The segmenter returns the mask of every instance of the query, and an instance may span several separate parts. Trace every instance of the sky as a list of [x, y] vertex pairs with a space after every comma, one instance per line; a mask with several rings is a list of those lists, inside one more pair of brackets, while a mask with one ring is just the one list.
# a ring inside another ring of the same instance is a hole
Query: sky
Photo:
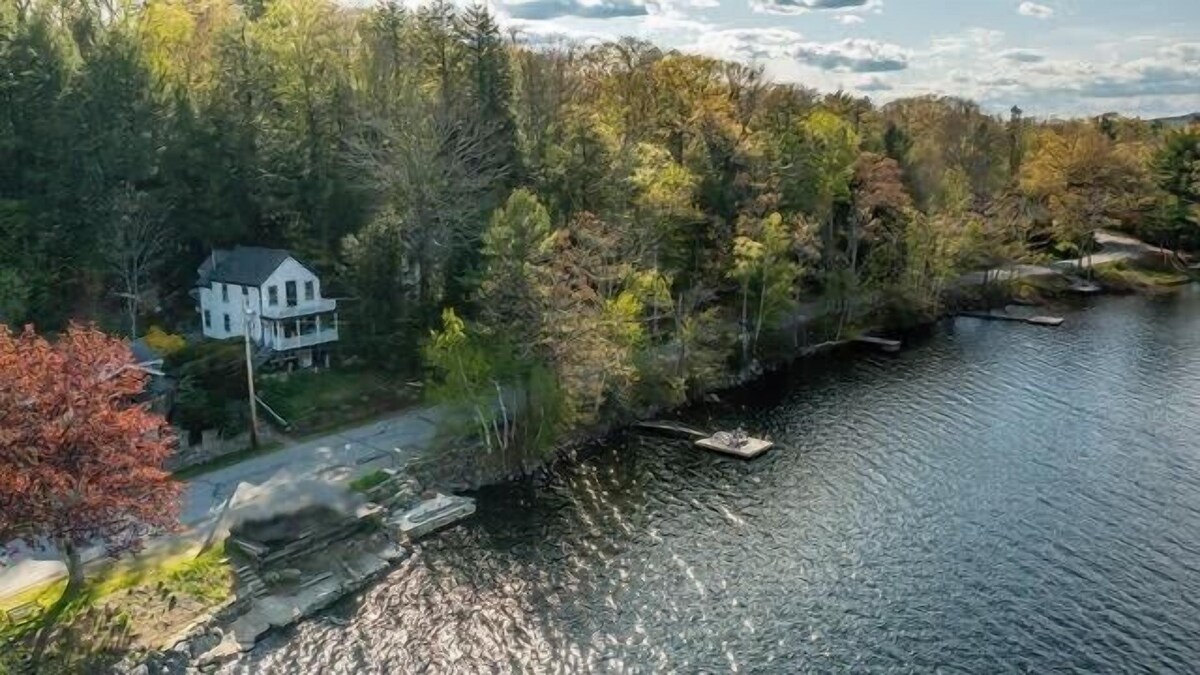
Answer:
[[1200, 112], [1200, 0], [490, 0], [501, 22], [533, 46], [569, 39], [585, 43], [633, 36], [665, 47], [761, 65], [774, 80], [800, 83], [823, 91], [848, 90], [881, 103], [901, 97], [931, 93], [973, 98], [991, 112], [1005, 113], [1016, 104], [1032, 117], [1067, 117], [1115, 112], [1144, 118]]

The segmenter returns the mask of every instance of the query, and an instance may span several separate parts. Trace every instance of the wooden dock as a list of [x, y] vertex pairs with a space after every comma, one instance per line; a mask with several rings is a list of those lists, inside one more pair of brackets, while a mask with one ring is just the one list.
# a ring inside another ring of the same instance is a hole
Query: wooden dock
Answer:
[[889, 353], [896, 353], [900, 351], [902, 345], [901, 341], [870, 335], [853, 338], [855, 343], [871, 346], [877, 348], [881, 351]]
[[1052, 327], [1061, 326], [1064, 322], [1064, 318], [1051, 316], [1034, 316], [1026, 318], [1025, 322], [1032, 325], [1036, 325]]
[[960, 312], [958, 316], [988, 320], [1007, 321], [1017, 322], [1040, 326], [1053, 327], [1061, 326], [1064, 323], [1065, 319], [1061, 317], [1051, 316], [1017, 316], [1005, 313], [981, 312]]
[[634, 424], [634, 428], [645, 431], [648, 431], [672, 436], [695, 439], [701, 439], [709, 437], [710, 433], [677, 422], [653, 420], [654, 421], [642, 421]]

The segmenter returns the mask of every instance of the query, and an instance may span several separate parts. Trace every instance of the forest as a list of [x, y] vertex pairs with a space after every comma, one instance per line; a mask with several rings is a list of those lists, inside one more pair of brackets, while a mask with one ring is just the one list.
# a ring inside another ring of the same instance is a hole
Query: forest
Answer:
[[[244, 244], [287, 248], [322, 271], [328, 291], [344, 307], [344, 357], [430, 384], [431, 394], [468, 404], [489, 447], [543, 450], [569, 432], [653, 406], [676, 405], [761, 361], [778, 360], [805, 344], [868, 327], [904, 327], [939, 317], [949, 288], [966, 271], [1085, 254], [1098, 228], [1122, 229], [1150, 241], [1183, 249], [1200, 248], [1200, 129], [1177, 129], [1119, 116], [1047, 121], [1014, 109], [995, 116], [969, 100], [931, 95], [886, 103], [769, 80], [758, 67], [659, 49], [642, 41], [529, 47], [484, 9], [435, 2], [411, 11], [394, 2], [352, 8], [329, 0], [18, 0], [0, 5], [0, 322], [54, 334], [73, 320], [93, 321], [108, 332], [137, 337], [152, 325], [185, 335], [199, 328], [191, 291], [197, 266], [213, 248]], [[523, 393], [510, 411], [502, 389]]]

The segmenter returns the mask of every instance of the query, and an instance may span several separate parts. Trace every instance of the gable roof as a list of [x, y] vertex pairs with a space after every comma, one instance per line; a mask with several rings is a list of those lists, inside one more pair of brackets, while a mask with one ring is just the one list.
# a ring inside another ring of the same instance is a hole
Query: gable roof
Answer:
[[207, 286], [214, 281], [247, 286], [259, 286], [286, 260], [293, 257], [287, 250], [270, 248], [246, 246], [238, 246], [231, 250], [216, 249], [198, 269], [199, 277], [198, 286]]

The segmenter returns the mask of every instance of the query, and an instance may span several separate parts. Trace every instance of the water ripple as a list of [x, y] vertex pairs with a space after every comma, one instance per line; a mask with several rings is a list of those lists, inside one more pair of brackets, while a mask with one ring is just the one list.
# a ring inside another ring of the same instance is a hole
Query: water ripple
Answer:
[[268, 641], [225, 670], [230, 673], [925, 672], [1194, 672], [1200, 656], [1200, 461], [1195, 442], [1200, 428], [1200, 296], [1193, 290], [1176, 300], [1110, 299], [1080, 309], [1059, 331], [962, 319], [898, 357], [811, 364], [755, 390], [757, 397], [689, 411], [687, 421], [711, 427], [741, 425], [770, 434], [780, 446], [757, 462], [742, 463], [695, 451], [682, 443], [628, 435], [546, 479], [483, 490], [475, 520], [425, 542], [380, 584], [334, 609], [349, 625], [313, 620]]

